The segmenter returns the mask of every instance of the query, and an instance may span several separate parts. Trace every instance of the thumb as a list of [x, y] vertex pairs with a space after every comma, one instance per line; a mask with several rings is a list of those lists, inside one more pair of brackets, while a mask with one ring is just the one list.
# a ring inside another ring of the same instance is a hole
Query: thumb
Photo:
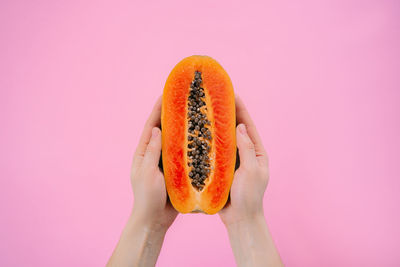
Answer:
[[143, 163], [144, 164], [148, 166], [154, 165], [158, 165], [160, 156], [161, 148], [161, 132], [159, 128], [155, 127], [152, 130], [152, 132], [150, 140], [146, 148], [144, 156]]
[[256, 163], [256, 159], [255, 146], [253, 142], [251, 140], [247, 133], [246, 126], [243, 124], [239, 124], [236, 131], [237, 135], [237, 145], [239, 150], [240, 164], [241, 165], [246, 166], [250, 166]]

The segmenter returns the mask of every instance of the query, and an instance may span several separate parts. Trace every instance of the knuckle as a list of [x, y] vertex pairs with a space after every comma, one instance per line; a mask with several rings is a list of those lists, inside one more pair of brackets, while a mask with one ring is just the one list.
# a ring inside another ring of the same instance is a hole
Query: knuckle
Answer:
[[150, 143], [149, 143], [146, 149], [146, 153], [147, 153], [151, 154], [154, 153], [156, 148], [155, 148], [154, 144]]
[[255, 148], [254, 144], [250, 141], [252, 140], [246, 140], [245, 143], [245, 148], [249, 150], [254, 150]]

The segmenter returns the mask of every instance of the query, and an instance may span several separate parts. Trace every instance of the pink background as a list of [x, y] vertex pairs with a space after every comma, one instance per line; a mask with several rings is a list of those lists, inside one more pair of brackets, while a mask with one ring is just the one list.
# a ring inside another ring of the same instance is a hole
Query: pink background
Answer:
[[[110, 256], [128, 216], [133, 198], [129, 178], [130, 162], [143, 125], [173, 66], [184, 57], [194, 54], [207, 54], [218, 60], [230, 74], [236, 91], [244, 100], [256, 123], [270, 156], [271, 179], [265, 198], [265, 210], [268, 223], [282, 257], [287, 266], [400, 266], [400, 224], [399, 205], [400, 199], [399, 142], [400, 130], [400, 75], [400, 6], [398, 1], [308, 1], [301, 1], [198, 1], [140, 1], [30, 1], [1, 1], [0, 7], [0, 266], [103, 266]], [[169, 230], [157, 266], [235, 266], [226, 231], [218, 216], [181, 215]]]

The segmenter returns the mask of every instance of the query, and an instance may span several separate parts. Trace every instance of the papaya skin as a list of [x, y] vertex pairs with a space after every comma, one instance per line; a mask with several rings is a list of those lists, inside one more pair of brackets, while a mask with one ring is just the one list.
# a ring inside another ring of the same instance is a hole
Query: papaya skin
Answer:
[[[227, 201], [234, 174], [236, 158], [236, 131], [235, 98], [232, 83], [228, 75], [219, 63], [210, 57], [194, 55], [181, 60], [172, 70], [167, 79], [164, 89], [162, 100], [161, 122], [162, 128], [162, 161], [166, 186], [170, 201], [176, 210], [182, 213], [201, 212], [208, 214], [215, 214], [224, 207]], [[211, 164], [212, 170], [205, 183], [204, 189], [200, 191], [193, 187], [190, 180], [187, 153], [188, 139], [187, 106], [190, 87], [195, 71], [201, 72], [206, 96], [205, 101], [208, 112], [208, 118], [211, 122], [210, 128], [212, 136], [210, 156], [212, 154]]]

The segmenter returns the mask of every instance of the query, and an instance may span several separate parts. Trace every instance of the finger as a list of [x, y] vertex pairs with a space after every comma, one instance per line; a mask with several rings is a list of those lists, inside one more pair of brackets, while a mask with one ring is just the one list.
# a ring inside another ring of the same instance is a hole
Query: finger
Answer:
[[243, 124], [239, 124], [236, 129], [237, 133], [237, 145], [239, 150], [240, 164], [242, 166], [249, 167], [254, 166], [252, 165], [256, 163], [256, 157], [255, 148], [254, 144], [247, 133], [246, 126]]
[[147, 167], [158, 166], [161, 150], [161, 132], [159, 128], [155, 127], [154, 127], [151, 132], [151, 137], [149, 142], [146, 148], [143, 161], [143, 165]]
[[160, 96], [155, 104], [151, 113], [145, 124], [144, 128], [134, 155], [133, 163], [133, 167], [134, 167], [140, 163], [143, 158], [147, 146], [150, 140], [152, 129], [155, 127], [159, 127], [161, 123], [161, 109], [162, 97]]
[[242, 123], [246, 125], [247, 132], [255, 147], [255, 151], [256, 155], [258, 161], [264, 164], [268, 164], [268, 159], [267, 154], [262, 143], [262, 141], [259, 135], [255, 125], [252, 119], [251, 118], [249, 113], [240, 97], [236, 95], [235, 97], [236, 111], [236, 116], [237, 122], [238, 124]]

